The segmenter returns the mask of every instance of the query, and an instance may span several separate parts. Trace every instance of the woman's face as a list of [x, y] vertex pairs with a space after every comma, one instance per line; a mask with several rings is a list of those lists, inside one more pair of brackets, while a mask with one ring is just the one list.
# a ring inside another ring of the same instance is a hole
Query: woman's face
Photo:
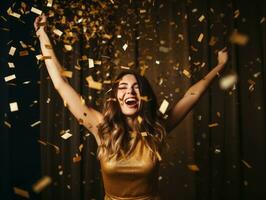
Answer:
[[124, 75], [119, 82], [117, 92], [117, 97], [121, 110], [124, 115], [131, 116], [135, 115], [139, 110], [140, 106], [140, 95], [139, 86], [137, 81], [134, 75], [130, 74], [126, 74], [128, 75]]

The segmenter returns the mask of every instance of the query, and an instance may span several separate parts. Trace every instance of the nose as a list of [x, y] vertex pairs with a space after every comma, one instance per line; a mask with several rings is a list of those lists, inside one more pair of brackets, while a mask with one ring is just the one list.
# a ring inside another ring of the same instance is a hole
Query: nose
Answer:
[[127, 93], [130, 94], [136, 94], [136, 93], [133, 87], [129, 87], [127, 90]]

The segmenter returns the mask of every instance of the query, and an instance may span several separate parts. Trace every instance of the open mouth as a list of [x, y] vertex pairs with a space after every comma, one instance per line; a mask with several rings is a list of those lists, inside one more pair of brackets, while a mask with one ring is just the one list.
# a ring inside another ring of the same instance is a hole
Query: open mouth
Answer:
[[130, 97], [132, 98], [127, 98], [125, 99], [125, 103], [128, 107], [133, 108], [138, 106], [138, 99], [136, 98]]

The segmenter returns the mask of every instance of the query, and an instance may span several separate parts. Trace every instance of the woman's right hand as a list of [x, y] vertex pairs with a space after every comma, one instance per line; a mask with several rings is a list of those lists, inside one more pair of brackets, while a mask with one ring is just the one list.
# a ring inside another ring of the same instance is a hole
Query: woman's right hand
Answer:
[[34, 22], [34, 26], [36, 33], [41, 27], [45, 28], [47, 20], [47, 17], [43, 14], [37, 17], [36, 18]]

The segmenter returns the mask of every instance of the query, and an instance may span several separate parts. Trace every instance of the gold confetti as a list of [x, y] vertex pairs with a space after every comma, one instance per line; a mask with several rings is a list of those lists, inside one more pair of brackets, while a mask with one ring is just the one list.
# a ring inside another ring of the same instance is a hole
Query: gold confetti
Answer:
[[29, 198], [28, 199], [30, 198], [29, 192], [20, 188], [16, 187], [13, 187], [14, 192], [15, 194], [25, 198]]
[[63, 32], [58, 29], [54, 29], [53, 32], [60, 37], [63, 33]]
[[205, 19], [205, 16], [203, 15], [201, 15], [198, 20], [201, 22]]
[[141, 132], [141, 135], [144, 137], [148, 136], [147, 132]]
[[198, 42], [202, 42], [203, 38], [204, 38], [204, 34], [202, 33], [201, 33], [198, 38], [197, 40]]
[[200, 171], [199, 167], [198, 166], [194, 164], [189, 164], [191, 165], [187, 165], [188, 169], [192, 170], [190, 171], [196, 171], [194, 172]]
[[74, 158], [73, 156], [73, 161], [74, 163], [82, 161], [81, 160], [81, 156], [75, 156]]
[[15, 68], [15, 67], [14, 63], [10, 62], [8, 62], [9, 68]]
[[232, 86], [236, 84], [237, 80], [237, 75], [235, 74], [230, 74], [226, 76], [225, 76], [219, 80], [219, 85], [222, 90], [226, 90], [230, 88], [232, 88]]
[[13, 112], [18, 111], [18, 106], [17, 102], [13, 102], [9, 104], [10, 107], [10, 111]]
[[42, 11], [34, 7], [31, 8], [31, 12], [32, 12], [36, 14], [41, 15], [42, 13]]
[[94, 81], [92, 76], [88, 76], [86, 79], [87, 83], [88, 81], [89, 88], [100, 90], [102, 89], [102, 83]]
[[10, 123], [6, 121], [4, 121], [4, 124], [9, 128], [11, 128], [12, 127]]
[[4, 78], [5, 82], [6, 82], [16, 79], [16, 78], [15, 74], [7, 76]]
[[20, 41], [20, 43], [23, 48], [27, 48], [27, 45], [22, 41]]
[[162, 159], [161, 156], [158, 151], [156, 151], [156, 155], [159, 161], [163, 160]]
[[37, 193], [39, 193], [49, 185], [53, 182], [52, 181], [51, 177], [47, 176], [45, 176], [43, 177], [35, 183], [32, 187], [33, 191]]
[[13, 56], [15, 54], [16, 48], [12, 46], [9, 51], [9, 55]]
[[146, 96], [140, 96], [140, 99], [146, 102], [148, 101], [148, 97]]
[[82, 150], [84, 146], [85, 145], [81, 144], [79, 146], [79, 151], [82, 152]]
[[48, 0], [47, 5], [47, 7], [52, 7], [53, 1], [54, 0]]
[[244, 160], [242, 160], [242, 163], [248, 168], [252, 168], [252, 166]]
[[128, 45], [129, 44], [125, 43], [122, 48], [123, 48], [124, 51], [126, 51], [126, 50], [128, 46]]
[[72, 51], [72, 49], [73, 49], [71, 45], [64, 45], [65, 49], [68, 51]]
[[12, 16], [19, 19], [21, 16], [21, 15], [17, 13], [12, 11], [10, 7], [7, 11], [8, 15]]
[[159, 110], [163, 115], [165, 113], [169, 105], [168, 101], [164, 99], [160, 106]]
[[187, 78], [191, 78], [191, 76], [190, 72], [185, 69], [184, 68], [183, 73]]
[[234, 18], [238, 18], [240, 14], [240, 11], [238, 10], [237, 9], [234, 13]]
[[265, 21], [265, 17], [262, 17], [260, 21], [260, 25], [261, 24]]
[[143, 120], [141, 116], [138, 116], [137, 119], [138, 123], [141, 124]]
[[50, 49], [52, 49], [52, 46], [49, 44], [45, 44], [45, 46], [44, 44], [45, 48]]
[[90, 58], [88, 59], [89, 67], [90, 68], [94, 68], [94, 60]]
[[61, 138], [65, 139], [66, 140], [72, 136], [72, 134], [68, 132], [71, 130], [68, 130], [66, 131], [65, 132], [62, 136], [61, 134]]
[[36, 121], [38, 122], [35, 122], [29, 126], [33, 127], [41, 123], [41, 121]]
[[29, 54], [27, 50], [23, 51], [20, 51], [19, 54], [21, 56], [25, 56], [29, 55]]
[[243, 46], [246, 45], [249, 39], [247, 35], [240, 33], [236, 30], [231, 34], [230, 39], [230, 41], [231, 43]]
[[213, 128], [211, 127], [216, 127], [220, 124], [216, 123], [211, 123], [213, 124], [209, 124], [208, 127]]
[[72, 78], [72, 76], [73, 72], [71, 71], [63, 71], [62, 70], [61, 75], [68, 78]]

